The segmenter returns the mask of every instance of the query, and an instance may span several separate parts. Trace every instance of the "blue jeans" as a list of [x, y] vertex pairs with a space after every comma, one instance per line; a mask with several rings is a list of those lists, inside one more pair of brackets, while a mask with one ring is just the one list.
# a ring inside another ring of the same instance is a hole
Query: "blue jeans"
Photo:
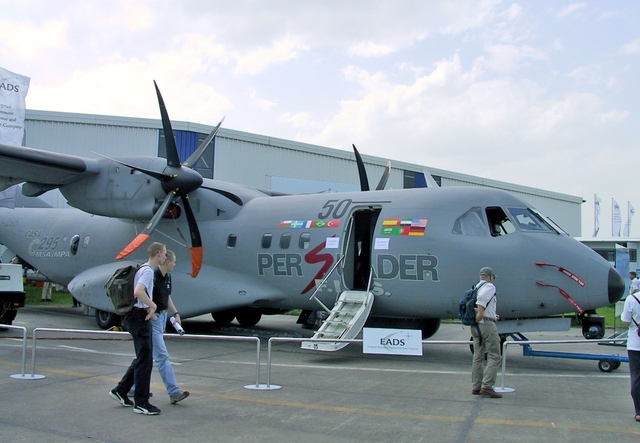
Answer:
[[157, 317], [157, 320], [152, 320], [151, 323], [153, 347], [153, 359], [169, 395], [177, 394], [180, 390], [176, 383], [175, 375], [169, 360], [169, 356], [163, 336], [165, 330], [167, 319], [167, 313], [165, 312], [161, 314], [156, 313]]

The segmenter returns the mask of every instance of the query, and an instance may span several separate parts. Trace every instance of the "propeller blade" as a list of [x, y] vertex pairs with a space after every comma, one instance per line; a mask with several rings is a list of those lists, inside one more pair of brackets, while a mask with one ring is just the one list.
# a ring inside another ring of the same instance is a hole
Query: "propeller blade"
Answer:
[[183, 195], [181, 197], [190, 232], [191, 244], [192, 245], [189, 249], [191, 253], [192, 265], [192, 270], [191, 275], [194, 279], [198, 274], [202, 265], [203, 255], [202, 241], [196, 220], [189, 201], [188, 195]]
[[383, 190], [385, 187], [389, 177], [391, 169], [391, 163], [392, 162], [388, 161], [382, 176], [376, 188], [376, 190]]
[[148, 239], [163, 216], [174, 196], [173, 192], [169, 192], [161, 205], [143, 231], [136, 236], [116, 257], [117, 261], [127, 256], [136, 250]]
[[204, 153], [207, 147], [216, 135], [220, 128], [224, 120], [224, 116], [223, 118], [207, 137], [200, 145], [197, 150], [181, 165], [193, 169]]
[[363, 161], [357, 149], [354, 144], [352, 144], [356, 159], [357, 164], [361, 187], [361, 191], [369, 191], [370, 189], [368, 180], [366, 172]]
[[191, 277], [196, 278], [200, 271], [203, 260], [203, 247], [191, 247], [188, 248], [191, 253], [192, 268]]
[[171, 167], [180, 167], [180, 161], [172, 128], [170, 120], [162, 97], [156, 82], [154, 80], [154, 84], [158, 99], [162, 122], [165, 138], [167, 158], [167, 164]]

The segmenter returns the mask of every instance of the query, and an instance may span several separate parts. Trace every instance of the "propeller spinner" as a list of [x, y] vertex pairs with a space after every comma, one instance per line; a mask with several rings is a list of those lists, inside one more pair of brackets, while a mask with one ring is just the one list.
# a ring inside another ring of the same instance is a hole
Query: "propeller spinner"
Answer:
[[160, 181], [163, 189], [167, 194], [164, 200], [152, 218], [142, 231], [117, 255], [116, 259], [119, 260], [129, 255], [141, 246], [150, 236], [163, 216], [169, 205], [179, 197], [182, 202], [190, 231], [191, 245], [189, 249], [191, 253], [192, 269], [191, 276], [195, 278], [201, 269], [203, 256], [202, 241], [196, 220], [189, 201], [188, 194], [199, 188], [203, 182], [202, 176], [193, 169], [204, 153], [206, 148], [220, 128], [223, 120], [219, 123], [191, 156], [181, 165], [170, 120], [162, 97], [156, 82], [154, 81], [165, 137], [167, 156], [167, 166], [161, 171], [155, 171], [131, 165], [115, 160], [119, 163], [148, 175]]

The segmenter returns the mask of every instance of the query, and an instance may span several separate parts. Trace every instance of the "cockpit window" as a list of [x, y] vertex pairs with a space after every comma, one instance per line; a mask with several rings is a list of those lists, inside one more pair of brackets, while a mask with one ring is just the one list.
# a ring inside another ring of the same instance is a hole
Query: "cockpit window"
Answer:
[[551, 219], [537, 210], [532, 208], [530, 208], [531, 213], [532, 212], [551, 227], [551, 229], [556, 231], [559, 234], [568, 236], [570, 235], [556, 223]]
[[481, 209], [478, 207], [473, 207], [455, 221], [453, 229], [453, 234], [463, 235], [467, 236], [484, 237], [488, 236], [488, 231], [485, 222], [483, 221]]
[[491, 236], [496, 237], [513, 233], [516, 230], [512, 222], [501, 207], [486, 207], [486, 213], [490, 228]]
[[541, 217], [527, 208], [507, 208], [509, 212], [515, 220], [518, 226], [522, 231], [529, 232], [555, 232], [547, 222]]

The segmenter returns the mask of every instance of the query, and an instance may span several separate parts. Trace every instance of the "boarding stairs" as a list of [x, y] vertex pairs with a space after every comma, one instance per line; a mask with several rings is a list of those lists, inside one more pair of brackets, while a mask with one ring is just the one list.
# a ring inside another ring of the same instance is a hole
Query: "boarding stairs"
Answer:
[[[333, 308], [329, 310], [315, 295], [318, 288], [310, 298], [314, 298], [328, 314], [327, 318], [315, 333], [311, 339], [339, 339], [346, 340], [353, 339], [360, 333], [369, 315], [374, 299], [373, 293], [368, 290], [346, 290], [341, 293]], [[318, 342], [306, 341], [301, 344], [302, 349], [325, 351], [336, 351], [345, 347], [349, 343], [341, 342]], [[318, 286], [320, 288], [342, 260], [344, 255]], [[370, 288], [372, 276], [370, 274], [368, 288]]]
[[[342, 293], [327, 318], [313, 336], [312, 339], [342, 339], [346, 340], [355, 338], [361, 331], [369, 315], [373, 302], [374, 296], [372, 292], [368, 291], [348, 291]], [[336, 351], [345, 347], [349, 343], [341, 342], [302, 342], [302, 348], [306, 349], [322, 351]]]

